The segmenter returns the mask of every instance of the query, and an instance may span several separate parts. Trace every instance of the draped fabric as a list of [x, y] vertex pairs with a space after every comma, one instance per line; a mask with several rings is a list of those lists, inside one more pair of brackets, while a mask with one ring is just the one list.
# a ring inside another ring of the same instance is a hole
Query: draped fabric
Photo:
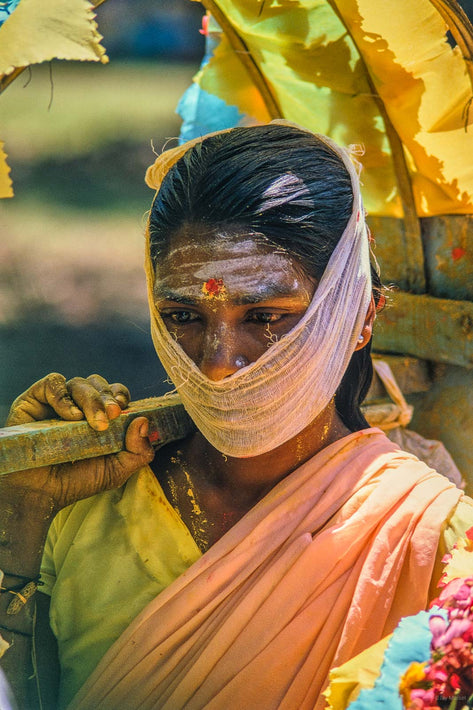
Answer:
[[231, 707], [291, 710], [319, 709], [325, 705], [321, 697], [330, 667], [339, 665], [391, 632], [401, 617], [426, 607], [441, 527], [463, 494], [450, 482], [390, 442], [380, 430], [370, 429], [352, 434], [328, 446], [283, 480], [187, 571], [151, 602], [113, 645], [71, 704], [68, 710], [103, 709], [226, 710]]

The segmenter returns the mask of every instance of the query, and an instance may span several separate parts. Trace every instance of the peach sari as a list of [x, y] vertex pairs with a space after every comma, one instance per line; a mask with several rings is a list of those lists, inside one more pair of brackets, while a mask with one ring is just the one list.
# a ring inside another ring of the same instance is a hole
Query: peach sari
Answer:
[[426, 606], [441, 528], [463, 493], [411, 455], [401, 451], [376, 428], [353, 434], [327, 447], [283, 480], [217, 543], [143, 610], [102, 659], [100, 664], [69, 706], [70, 710], [145, 710], [227, 710], [234, 707], [249, 710], [312, 710], [325, 707], [322, 695], [330, 667], [343, 663], [393, 630], [401, 616], [412, 614]]

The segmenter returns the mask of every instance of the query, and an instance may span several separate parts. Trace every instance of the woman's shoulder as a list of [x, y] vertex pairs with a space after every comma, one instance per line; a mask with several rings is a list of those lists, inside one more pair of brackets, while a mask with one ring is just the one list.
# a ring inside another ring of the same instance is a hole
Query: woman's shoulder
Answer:
[[[410, 430], [397, 428], [386, 432], [376, 426], [361, 431], [366, 437], [366, 441], [371, 440], [377, 443], [378, 447], [383, 450], [389, 461], [389, 468], [417, 470], [418, 474], [423, 475], [428, 472], [435, 478], [439, 476], [441, 480], [447, 480], [457, 488], [461, 488], [464, 484], [461, 474], [450, 455], [441, 442], [427, 439]], [[466, 512], [473, 502], [468, 496], [463, 496], [466, 500]]]
[[65, 528], [78, 530], [86, 518], [93, 513], [97, 512], [103, 515], [108, 511], [116, 507], [129, 489], [133, 489], [133, 495], [139, 494], [141, 487], [136, 483], [144, 479], [148, 484], [155, 478], [149, 466], [147, 465], [141, 468], [132, 475], [121, 487], [102, 492], [76, 502], [66, 507], [59, 511], [53, 520], [48, 533], [48, 541], [53, 542], [63, 532]]

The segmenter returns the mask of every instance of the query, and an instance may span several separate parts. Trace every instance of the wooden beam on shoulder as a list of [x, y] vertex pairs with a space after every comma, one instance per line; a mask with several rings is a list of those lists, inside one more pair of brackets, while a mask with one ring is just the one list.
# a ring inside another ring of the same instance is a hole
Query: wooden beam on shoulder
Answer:
[[73, 422], [60, 420], [51, 420], [8, 427], [0, 429], [0, 475], [35, 468], [86, 459], [118, 452], [123, 450], [126, 430], [130, 421], [138, 416], [146, 416], [150, 422], [150, 439], [155, 447], [159, 448], [165, 444], [186, 437], [195, 427], [177, 395], [165, 395], [161, 397], [145, 399], [134, 402], [116, 419], [111, 422], [107, 430], [100, 432], [95, 431], [84, 421]]

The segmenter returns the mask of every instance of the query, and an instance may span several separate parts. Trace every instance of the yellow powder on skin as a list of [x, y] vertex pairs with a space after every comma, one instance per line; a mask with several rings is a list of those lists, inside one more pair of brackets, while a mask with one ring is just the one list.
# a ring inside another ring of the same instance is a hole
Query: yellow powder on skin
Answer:
[[[187, 521], [190, 531], [196, 543], [201, 550], [207, 550], [209, 546], [209, 536], [208, 532], [210, 525], [207, 517], [201, 508], [198, 499], [190, 474], [186, 469], [181, 457], [182, 452], [178, 451], [176, 456], [171, 457], [171, 463], [179, 466], [180, 471], [184, 476], [184, 481], [180, 484], [176, 483], [173, 477], [169, 476], [168, 480], [173, 506], [181, 516], [187, 509], [188, 515], [183, 516]], [[181, 500], [182, 506], [179, 503]]]

